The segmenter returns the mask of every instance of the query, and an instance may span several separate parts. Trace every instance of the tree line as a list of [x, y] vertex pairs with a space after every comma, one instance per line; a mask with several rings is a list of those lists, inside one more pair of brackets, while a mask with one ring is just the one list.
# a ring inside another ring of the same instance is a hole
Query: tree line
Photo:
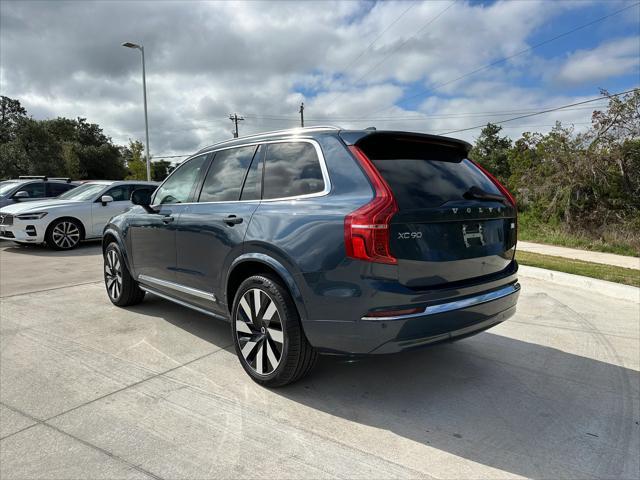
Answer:
[[[71, 119], [60, 117], [55, 119], [37, 120], [28, 116], [26, 110], [19, 101], [5, 96], [0, 96], [0, 179], [15, 178], [21, 175], [43, 175], [55, 177], [69, 177], [75, 180], [92, 179], [107, 179], [112, 180], [131, 179], [146, 180], [146, 161], [143, 156], [144, 148], [142, 142], [130, 140], [128, 145], [122, 146], [114, 144], [111, 138], [105, 135], [99, 126], [83, 118]], [[171, 166], [169, 162], [160, 160], [151, 162], [151, 180], [162, 181], [170, 172]]]
[[[525, 132], [515, 141], [501, 134], [501, 126], [488, 123], [475, 142], [470, 157], [488, 169], [516, 195], [523, 234], [554, 229], [573, 235], [580, 235], [610, 243], [623, 243], [640, 252], [640, 88], [624, 96], [611, 96], [603, 90], [603, 97], [608, 99], [607, 109], [593, 111], [591, 127], [585, 132], [576, 133], [573, 128], [558, 123], [548, 134]], [[29, 117], [19, 101], [2, 96], [0, 104], [0, 178], [14, 178], [20, 175], [41, 175], [70, 177], [74, 179], [146, 179], [146, 171], [143, 143], [131, 140], [127, 146], [116, 146], [99, 126], [82, 118], [66, 119], [35, 120]], [[152, 162], [152, 178], [160, 182], [170, 172], [170, 163], [165, 161]]]
[[559, 121], [548, 134], [525, 132], [516, 141], [501, 135], [500, 125], [488, 124], [477, 139], [470, 155], [473, 159], [495, 174], [497, 178], [515, 194], [521, 219], [528, 231], [558, 229], [567, 233], [600, 240], [604, 243], [627, 244], [640, 253], [640, 88], [624, 96], [614, 97], [603, 91], [603, 97], [608, 99], [607, 109], [593, 111], [591, 126], [586, 132], [576, 133], [572, 127], [563, 126]]

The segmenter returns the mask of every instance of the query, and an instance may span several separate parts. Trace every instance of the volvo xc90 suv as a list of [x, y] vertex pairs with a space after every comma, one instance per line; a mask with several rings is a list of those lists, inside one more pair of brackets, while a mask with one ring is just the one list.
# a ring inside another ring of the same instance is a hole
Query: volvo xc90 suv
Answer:
[[133, 209], [113, 218], [103, 231], [104, 273], [107, 292], [114, 305], [126, 306], [141, 302], [146, 292], [230, 322], [235, 348], [243, 368], [257, 383], [274, 388], [298, 380], [311, 369], [319, 353], [355, 355], [392, 353], [465, 337], [496, 325], [514, 313], [519, 292], [515, 255], [516, 235], [516, 211], [514, 197], [492, 176], [467, 158], [470, 145], [460, 140], [416, 133], [368, 130], [350, 131], [329, 127], [318, 127], [267, 133], [228, 141], [203, 149], [182, 163], [151, 196], [146, 191], [132, 192]]

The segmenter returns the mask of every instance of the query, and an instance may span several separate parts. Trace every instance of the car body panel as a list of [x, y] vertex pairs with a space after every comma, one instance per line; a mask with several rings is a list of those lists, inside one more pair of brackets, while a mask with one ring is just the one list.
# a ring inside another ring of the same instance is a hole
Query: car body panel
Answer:
[[[41, 200], [30, 202], [18, 202], [0, 209], [0, 215], [12, 215], [12, 225], [0, 225], [0, 238], [9, 239], [21, 243], [30, 243], [37, 244], [45, 242], [47, 228], [56, 220], [62, 218], [71, 218], [80, 222], [84, 231], [83, 240], [100, 238], [104, 227], [112, 216], [122, 213], [133, 205], [128, 201], [111, 202], [104, 205], [100, 201], [101, 196], [112, 187], [120, 185], [133, 185], [156, 186], [155, 182], [129, 181], [99, 181], [86, 183], [90, 184], [103, 185], [104, 187], [89, 199], [83, 201], [60, 199]], [[43, 213], [47, 214], [40, 219], [20, 220], [17, 216], [32, 213]], [[27, 231], [27, 227], [33, 227], [36, 235], [30, 235]], [[7, 231], [12, 237], [6, 236]]]
[[[345, 253], [344, 217], [370, 201], [374, 193], [372, 186], [346, 145], [373, 133], [362, 131], [345, 132], [329, 127], [314, 130], [300, 129], [236, 139], [203, 149], [193, 157], [223, 149], [267, 142], [307, 139], [319, 145], [330, 181], [329, 190], [309, 197], [240, 202], [187, 203], [161, 207], [163, 213], [176, 217], [169, 227], [150, 222], [151, 214], [137, 206], [111, 220], [104, 233], [116, 237], [125, 248], [132, 274], [144, 287], [186, 305], [229, 318], [232, 299], [229, 282], [235, 271], [250, 262], [268, 267], [286, 284], [297, 307], [305, 334], [310, 343], [321, 352], [356, 355], [394, 352], [473, 334], [508, 318], [515, 310], [519, 289], [499, 299], [466, 306], [434, 315], [421, 315], [393, 320], [362, 320], [370, 310], [409, 306], [427, 308], [486, 295], [517, 283], [517, 264], [513, 259], [514, 243], [506, 256], [496, 250], [498, 261], [489, 256], [479, 257], [478, 262], [493, 262], [490, 267], [471, 278], [440, 263], [437, 270], [448, 275], [438, 287], [402, 284], [398, 265], [374, 263], [348, 258]], [[230, 215], [242, 216], [242, 227], [225, 225], [224, 218]], [[424, 276], [429, 277], [429, 262], [423, 262]], [[450, 141], [441, 137], [426, 136], [429, 141]], [[431, 256], [432, 262], [444, 262], [444, 258]], [[458, 146], [467, 149], [466, 142], [456, 141]], [[146, 241], [137, 240], [140, 235], [146, 235]], [[158, 284], [157, 279], [173, 283]], [[421, 266], [412, 266], [414, 274]]]

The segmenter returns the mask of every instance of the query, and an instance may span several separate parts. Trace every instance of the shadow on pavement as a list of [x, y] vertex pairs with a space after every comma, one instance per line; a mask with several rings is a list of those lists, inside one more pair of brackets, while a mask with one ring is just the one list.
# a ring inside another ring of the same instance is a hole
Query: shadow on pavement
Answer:
[[14, 254], [20, 254], [33, 256], [50, 257], [76, 257], [94, 255], [100, 253], [101, 243], [98, 241], [92, 241], [82, 242], [77, 248], [70, 250], [55, 250], [50, 248], [45, 245], [33, 245], [25, 244], [23, 245], [8, 241], [1, 241], [0, 244], [1, 251]]
[[[371, 357], [354, 360], [338, 357], [322, 357], [311, 375], [295, 384], [272, 392], [297, 403], [350, 421], [388, 431], [405, 438], [472, 461], [525, 477], [550, 478], [624, 477], [638, 471], [638, 459], [633, 459], [638, 447], [638, 372], [611, 364], [491, 333], [482, 334], [456, 343], [436, 346], [423, 350], [388, 356]], [[221, 348], [232, 341], [228, 324], [151, 296], [140, 306], [131, 309], [137, 312], [157, 316]], [[594, 351], [615, 358], [615, 352], [605, 338], [594, 334]], [[386, 449], [385, 445], [367, 446], [367, 450]], [[376, 439], [368, 435], [364, 440]]]

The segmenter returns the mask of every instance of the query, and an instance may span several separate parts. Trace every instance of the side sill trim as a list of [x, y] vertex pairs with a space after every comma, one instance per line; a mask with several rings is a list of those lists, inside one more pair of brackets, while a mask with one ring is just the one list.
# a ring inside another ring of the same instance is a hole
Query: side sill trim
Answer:
[[214, 302], [218, 301], [217, 300], [214, 294], [165, 280], [159, 279], [146, 275], [139, 275], [138, 278], [139, 282], [154, 284], [158, 286], [164, 287]]
[[164, 299], [185, 307], [215, 318], [220, 320], [229, 321], [225, 317], [206, 310], [181, 300], [179, 300], [168, 295], [161, 293], [141, 284], [140, 288], [144, 291], [152, 294]]
[[421, 317], [433, 315], [461, 309], [492, 301], [514, 294], [520, 290], [520, 283], [516, 283], [503, 287], [497, 290], [450, 302], [428, 306], [422, 312], [406, 315], [383, 317], [370, 317], [364, 316], [360, 320], [369, 321], [387, 321], [400, 320], [417, 317]]

